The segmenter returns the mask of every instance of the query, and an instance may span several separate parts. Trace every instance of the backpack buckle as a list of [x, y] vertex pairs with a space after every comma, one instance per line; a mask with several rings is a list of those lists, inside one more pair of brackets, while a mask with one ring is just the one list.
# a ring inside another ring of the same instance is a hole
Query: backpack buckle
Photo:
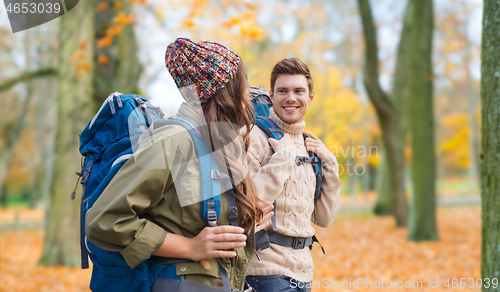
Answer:
[[216, 180], [220, 179], [221, 175], [220, 177], [220, 172], [216, 170], [210, 170], [210, 175], [211, 179], [216, 179]]
[[214, 227], [217, 226], [217, 216], [216, 212], [212, 210], [207, 212], [207, 218], [208, 224], [210, 227]]
[[229, 219], [234, 220], [232, 219], [237, 219], [238, 217], [238, 210], [236, 206], [231, 206], [233, 207], [228, 208], [228, 215]]
[[297, 161], [297, 167], [309, 161], [309, 157], [303, 156], [296, 156], [295, 160]]
[[299, 237], [295, 237], [292, 242], [292, 246], [290, 246], [294, 249], [304, 249], [305, 245], [306, 238]]
[[214, 169], [210, 170], [210, 175], [211, 179], [220, 180], [225, 179], [229, 179], [229, 176], [227, 174], [219, 172], [218, 170], [212, 170]]

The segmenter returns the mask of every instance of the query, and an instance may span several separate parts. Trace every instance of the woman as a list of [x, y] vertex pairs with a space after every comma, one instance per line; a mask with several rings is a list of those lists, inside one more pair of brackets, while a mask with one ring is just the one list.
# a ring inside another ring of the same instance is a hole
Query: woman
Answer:
[[[178, 116], [186, 117], [199, 125], [204, 141], [212, 152], [221, 170], [229, 175], [234, 185], [233, 190], [237, 208], [239, 226], [231, 226], [228, 211], [228, 192], [222, 193], [220, 211], [216, 227], [208, 227], [201, 214], [202, 202], [195, 198], [201, 198], [201, 177], [196, 148], [190, 135], [183, 127], [176, 125], [166, 125], [153, 131], [153, 138], [142, 143], [132, 159], [123, 166], [86, 215], [86, 233], [90, 242], [105, 250], [119, 252], [132, 270], [145, 261], [164, 262], [159, 272], [156, 265], [149, 274], [151, 291], [228, 291], [229, 287], [240, 292], [245, 288], [245, 273], [254, 251], [254, 226], [256, 221], [264, 222], [273, 212], [263, 217], [263, 212], [269, 212], [271, 207], [258, 208], [252, 181], [246, 174], [246, 168], [235, 161], [244, 161], [244, 153], [248, 146], [248, 138], [244, 137], [244, 147], [239, 147], [237, 143], [232, 143], [239, 134], [239, 128], [245, 126], [249, 133], [254, 110], [248, 100], [248, 84], [245, 68], [237, 53], [217, 43], [208, 41], [195, 41], [185, 38], [179, 38], [167, 47], [166, 66], [187, 102], [181, 105]], [[251, 113], [249, 118], [246, 113], [247, 109]]]

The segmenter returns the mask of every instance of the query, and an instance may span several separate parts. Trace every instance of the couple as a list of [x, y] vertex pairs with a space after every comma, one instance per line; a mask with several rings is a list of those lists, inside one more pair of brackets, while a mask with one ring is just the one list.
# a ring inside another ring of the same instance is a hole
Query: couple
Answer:
[[[132, 270], [146, 260], [161, 258], [165, 260], [161, 270], [150, 274], [151, 291], [252, 291], [249, 285], [257, 291], [307, 291], [307, 285], [313, 278], [313, 264], [310, 248], [315, 231], [310, 221], [324, 228], [332, 223], [340, 207], [340, 183], [336, 158], [317, 137], [306, 131], [303, 117], [314, 97], [310, 72], [305, 64], [296, 59], [285, 59], [276, 64], [271, 73], [271, 98], [273, 102], [269, 117], [285, 132], [283, 139], [275, 140], [253, 125], [254, 113], [249, 97], [247, 75], [242, 61], [236, 52], [214, 42], [179, 38], [168, 46], [165, 58], [167, 68], [187, 102], [181, 105], [177, 116], [189, 118], [201, 126], [200, 133], [210, 149], [218, 150], [215, 159], [231, 179], [233, 186], [222, 190], [217, 226], [210, 228], [200, 214], [202, 202], [184, 205], [182, 196], [201, 194], [200, 164], [196, 160], [196, 148], [191, 138], [181, 126], [169, 125], [154, 130], [155, 139], [149, 143], [142, 144], [138, 151], [152, 161], [162, 161], [166, 167], [145, 167], [135, 159], [130, 159], [119, 171], [86, 215], [86, 233], [90, 242], [105, 250], [119, 252]], [[295, 160], [301, 156], [308, 156], [308, 151], [315, 152], [322, 162], [321, 198], [315, 200], [316, 177], [311, 164]], [[271, 243], [267, 248], [256, 245], [255, 234], [263, 234], [264, 230], [277, 231], [282, 243]], [[231, 196], [237, 208], [237, 223], [233, 224], [228, 207]], [[304, 238], [306, 242], [298, 246], [289, 243]], [[240, 145], [232, 142], [242, 137]]]

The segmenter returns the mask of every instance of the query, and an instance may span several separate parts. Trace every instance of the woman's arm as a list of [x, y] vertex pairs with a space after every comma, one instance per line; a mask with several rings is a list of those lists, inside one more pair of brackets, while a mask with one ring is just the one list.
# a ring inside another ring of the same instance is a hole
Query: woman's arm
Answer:
[[172, 233], [168, 233], [162, 245], [151, 254], [157, 256], [171, 258], [178, 258], [189, 259], [194, 261], [198, 261], [206, 259], [221, 257], [236, 257], [236, 252], [227, 250], [245, 246], [247, 237], [244, 233], [244, 229], [236, 226], [218, 226], [214, 227], [205, 227], [198, 235], [193, 238], [189, 238]]

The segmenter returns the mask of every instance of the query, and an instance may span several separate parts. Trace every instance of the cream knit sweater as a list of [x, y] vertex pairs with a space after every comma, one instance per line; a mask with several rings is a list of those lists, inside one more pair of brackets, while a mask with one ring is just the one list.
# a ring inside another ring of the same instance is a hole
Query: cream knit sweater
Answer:
[[[278, 232], [292, 237], [309, 237], [314, 235], [315, 230], [311, 225], [313, 218], [313, 211], [316, 210], [316, 225], [326, 228], [332, 223], [340, 208], [340, 195], [341, 183], [338, 176], [338, 164], [333, 154], [323, 161], [323, 176], [321, 188], [321, 197], [314, 205], [314, 194], [316, 183], [314, 172], [311, 163], [305, 163], [297, 167], [295, 156], [308, 156], [304, 143], [302, 133], [305, 127], [305, 122], [290, 124], [283, 122], [271, 108], [270, 117], [284, 132], [289, 133], [294, 142], [294, 147], [278, 147], [274, 153], [267, 141], [268, 136], [255, 125], [250, 134], [251, 143], [247, 153], [247, 159], [250, 174], [253, 178], [257, 195], [262, 200], [272, 202], [276, 199], [276, 207], [275, 212]], [[313, 261], [309, 248], [297, 249], [271, 244], [271, 247], [264, 250], [259, 250], [260, 262], [254, 254], [246, 275], [271, 275], [276, 274], [288, 276], [302, 282], [307, 282], [313, 280]], [[267, 228], [272, 230], [272, 225]]]

